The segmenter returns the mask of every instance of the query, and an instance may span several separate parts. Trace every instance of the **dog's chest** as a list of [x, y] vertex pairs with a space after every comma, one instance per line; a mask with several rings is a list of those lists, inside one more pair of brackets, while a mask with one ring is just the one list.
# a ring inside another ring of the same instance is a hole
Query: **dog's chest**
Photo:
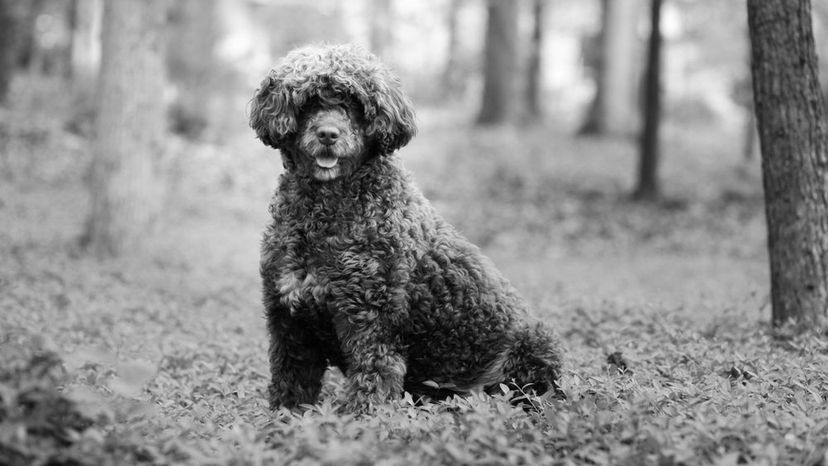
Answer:
[[271, 286], [275, 288], [281, 302], [294, 316], [313, 317], [329, 307], [335, 296], [343, 293], [346, 288], [360, 287], [360, 278], [374, 277], [383, 273], [385, 268], [376, 249], [377, 241], [372, 239], [378, 234], [365, 225], [340, 216], [332, 218], [306, 218], [300, 223], [288, 218], [276, 218], [266, 233], [262, 251], [262, 271]]
[[330, 313], [339, 312], [336, 302], [364, 300], [370, 288], [378, 288], [400, 280], [401, 259], [408, 256], [413, 243], [400, 240], [405, 236], [400, 230], [420, 230], [404, 214], [408, 202], [400, 198], [401, 188], [384, 187], [352, 186], [348, 188], [334, 184], [325, 184], [312, 189], [287, 176], [282, 182], [270, 210], [273, 220], [265, 235], [262, 252], [262, 271], [270, 277], [265, 277], [266, 285], [277, 291], [280, 301], [295, 315], [305, 314], [312, 315], [327, 309]]
[[272, 254], [263, 253], [263, 271], [270, 270], [270, 279], [268, 285], [275, 288], [281, 302], [294, 317], [314, 317], [319, 315], [321, 310], [325, 309], [331, 290], [330, 278], [336, 264], [335, 254], [322, 244], [309, 243], [305, 234], [295, 234], [285, 238], [275, 238], [271, 248]]

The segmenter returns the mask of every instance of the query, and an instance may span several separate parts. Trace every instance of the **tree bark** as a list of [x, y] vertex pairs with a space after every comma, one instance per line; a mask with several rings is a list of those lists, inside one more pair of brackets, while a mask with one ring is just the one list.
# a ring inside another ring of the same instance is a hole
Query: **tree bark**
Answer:
[[505, 122], [512, 118], [515, 107], [515, 82], [517, 59], [517, 4], [511, 1], [497, 0], [488, 0], [488, 16], [485, 41], [485, 50], [484, 79], [482, 105], [477, 120], [477, 124], [492, 124]]
[[660, 191], [658, 179], [659, 151], [659, 130], [661, 115], [661, 59], [662, 39], [660, 24], [662, 0], [651, 0], [651, 30], [648, 48], [647, 65], [645, 75], [645, 99], [642, 131], [640, 141], [640, 155], [638, 169], [638, 179], [633, 198], [637, 200], [654, 200], [659, 197]]
[[101, 0], [73, 0], [71, 51], [71, 65], [70, 70], [73, 81], [77, 84], [88, 85], [96, 80], [100, 70], [101, 38], [101, 15], [103, 6]]
[[119, 0], [104, 2], [101, 74], [96, 129], [96, 138], [93, 142], [93, 160], [90, 168], [89, 185], [91, 196], [91, 210], [81, 243], [98, 257], [117, 255], [126, 250], [138, 247], [142, 239], [149, 231], [161, 204], [161, 187], [156, 170], [156, 162], [161, 152], [161, 139], [166, 126], [162, 98], [164, 81], [162, 34], [166, 13], [166, 2], [162, 0]]
[[0, 0], [0, 104], [5, 103], [7, 98], [12, 79], [16, 66], [19, 20], [16, 14], [14, 0]]
[[541, 62], [543, 35], [543, 26], [544, 4], [546, 0], [533, 0], [532, 11], [533, 27], [529, 49], [525, 98], [526, 116], [530, 119], [537, 119], [542, 113], [540, 103]]
[[166, 61], [169, 81], [176, 87], [176, 100], [172, 103], [171, 116], [171, 131], [196, 141], [206, 135], [215, 136], [218, 132], [214, 131], [217, 112], [213, 110], [219, 93], [215, 89], [220, 86], [219, 78], [222, 65], [214, 56], [220, 27], [217, 9], [218, 5], [216, 0], [177, 0], [171, 7], [171, 20], [166, 29], [168, 42], [171, 46], [167, 52]]
[[600, 34], [600, 52], [596, 69], [596, 92], [589, 112], [578, 134], [628, 134], [634, 129], [635, 119], [631, 117], [636, 114], [636, 97], [638, 89], [638, 77], [637, 68], [639, 53], [637, 30], [642, 5], [641, 0], [602, 0], [602, 30]]
[[462, 79], [459, 60], [459, 11], [463, 0], [450, 0], [446, 18], [446, 25], [448, 30], [447, 55], [446, 64], [443, 73], [443, 79], [444, 85], [442, 89], [445, 97], [450, 99], [463, 90]]
[[824, 325], [828, 305], [828, 142], [818, 79], [817, 64], [811, 21], [810, 0], [747, 0], [750, 35], [754, 100], [761, 146], [771, 279], [772, 322], [778, 325], [793, 319], [809, 326]]

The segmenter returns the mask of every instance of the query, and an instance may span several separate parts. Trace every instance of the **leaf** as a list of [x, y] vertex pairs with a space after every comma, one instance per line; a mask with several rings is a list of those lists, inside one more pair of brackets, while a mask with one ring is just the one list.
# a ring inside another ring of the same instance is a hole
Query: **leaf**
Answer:
[[721, 457], [715, 462], [715, 466], [734, 466], [738, 465], [740, 454], [737, 450], [736, 452], [732, 452], [728, 453]]
[[455, 460], [459, 462], [468, 462], [471, 460], [471, 456], [466, 452], [462, 450], [454, 444], [448, 443], [444, 445], [444, 447], [447, 453]]
[[90, 419], [97, 419], [100, 417], [110, 420], [114, 418], [113, 411], [106, 402], [106, 400], [103, 396], [87, 387], [82, 385], [73, 385], [64, 391], [65, 396], [75, 402], [77, 411], [83, 415]]
[[127, 383], [133, 385], [142, 386], [154, 377], [157, 372], [157, 365], [151, 363], [146, 361], [140, 361], [136, 360], [118, 365], [117, 370], [118, 375]]
[[117, 372], [119, 377], [109, 382], [109, 387], [117, 394], [129, 398], [139, 398], [141, 394], [145, 384], [153, 378], [157, 372], [157, 366], [148, 362], [142, 361], [134, 361], [121, 364], [117, 367]]
[[77, 348], [74, 352], [66, 354], [62, 357], [68, 371], [74, 371], [79, 369], [88, 364], [101, 365], [115, 365], [117, 362], [117, 357], [111, 352], [100, 346], [86, 346]]

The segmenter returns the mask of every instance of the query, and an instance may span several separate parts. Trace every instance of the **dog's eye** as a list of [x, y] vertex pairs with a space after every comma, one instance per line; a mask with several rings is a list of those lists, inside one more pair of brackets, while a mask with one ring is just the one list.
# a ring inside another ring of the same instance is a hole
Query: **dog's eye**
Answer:
[[350, 101], [347, 105], [345, 109], [348, 115], [354, 120], [360, 123], [364, 123], [364, 111], [362, 105], [357, 102]]
[[354, 100], [349, 100], [346, 104], [346, 109], [351, 112], [358, 113], [356, 114], [361, 114], [363, 113], [363, 109], [362, 105], [358, 102]]
[[319, 112], [323, 108], [322, 105], [314, 101], [312, 101], [307, 104], [301, 108], [301, 110], [298, 115], [299, 121], [306, 121], [313, 115]]

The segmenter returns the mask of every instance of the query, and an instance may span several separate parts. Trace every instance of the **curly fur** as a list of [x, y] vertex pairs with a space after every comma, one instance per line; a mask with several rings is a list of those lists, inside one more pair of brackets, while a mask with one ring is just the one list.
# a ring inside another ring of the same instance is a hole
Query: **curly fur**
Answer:
[[324, 47], [309, 46], [294, 50], [285, 57], [281, 66], [273, 69], [261, 84], [253, 100], [253, 107], [250, 112], [250, 126], [255, 129], [258, 137], [267, 145], [279, 150], [297, 132], [299, 112], [312, 97], [347, 96], [356, 99], [363, 108], [365, 121], [369, 122], [366, 131], [367, 136], [378, 143], [378, 153], [389, 154], [408, 143], [416, 132], [413, 108], [408, 98], [402, 91], [398, 78], [374, 56], [357, 47], [346, 45]]
[[[527, 304], [484, 255], [436, 213], [391, 152], [407, 143], [415, 132], [414, 112], [396, 77], [372, 55], [353, 46], [309, 46], [290, 53], [267, 77], [253, 99], [250, 122], [263, 143], [280, 149], [286, 166], [269, 211], [273, 219], [263, 236], [261, 266], [265, 309], [271, 338], [270, 359], [272, 378], [269, 395], [271, 408], [315, 402], [327, 366], [339, 366], [347, 376], [348, 408], [356, 410], [400, 395], [404, 389], [416, 395], [443, 395], [493, 387], [509, 382], [541, 392], [556, 388], [561, 352], [557, 339], [549, 329], [528, 319]], [[319, 129], [332, 128], [338, 139], [324, 142]]]

